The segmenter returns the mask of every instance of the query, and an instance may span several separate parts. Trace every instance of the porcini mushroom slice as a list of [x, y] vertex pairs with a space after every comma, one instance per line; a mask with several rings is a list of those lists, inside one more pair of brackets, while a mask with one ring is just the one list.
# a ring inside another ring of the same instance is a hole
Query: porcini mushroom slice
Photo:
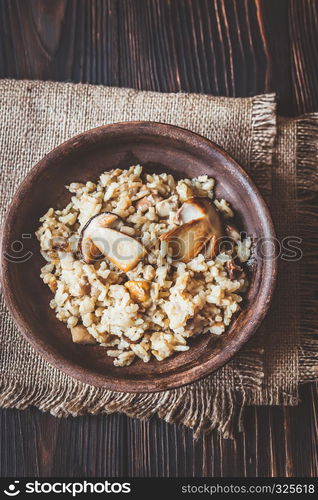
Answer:
[[200, 251], [212, 236], [210, 224], [207, 218], [193, 220], [175, 228], [161, 235], [160, 239], [167, 242], [170, 254], [174, 259], [184, 261], [182, 262], [187, 262], [193, 259]]
[[137, 302], [142, 303], [147, 302], [150, 296], [150, 293], [151, 283], [147, 281], [142, 280], [138, 281], [130, 280], [125, 283], [125, 286], [128, 290], [130, 294], [131, 298]]
[[95, 339], [88, 331], [83, 325], [78, 325], [76, 326], [71, 328], [71, 333], [73, 342], [79, 344], [96, 344], [96, 340]]
[[[122, 271], [127, 272], [134, 268], [147, 252], [143, 245], [129, 235], [106, 226], [107, 217], [102, 219], [101, 225], [95, 216], [83, 229], [80, 244], [81, 253], [86, 263], [90, 264], [98, 257], [103, 256], [114, 264]], [[113, 217], [107, 220], [112, 224], [116, 221]]]
[[80, 241], [80, 251], [83, 259], [87, 264], [91, 264], [98, 260], [102, 258], [102, 255], [98, 248], [96, 247], [90, 238], [86, 238], [82, 237]]
[[96, 228], [105, 227], [114, 227], [115, 223], [119, 221], [120, 219], [117, 215], [109, 212], [102, 212], [92, 217], [85, 225], [82, 231], [82, 232], [86, 231], [86, 236], [89, 236], [89, 234], [93, 234]]
[[123, 272], [127, 272], [134, 268], [147, 252], [144, 246], [135, 239], [126, 234], [107, 227], [96, 227], [93, 235], [89, 235], [93, 244], [105, 258], [109, 260]]
[[207, 218], [211, 226], [212, 232], [217, 239], [223, 236], [222, 225], [220, 217], [215, 207], [209, 198], [199, 197], [193, 197], [186, 200], [178, 211], [177, 216], [179, 221], [184, 224], [197, 219]]
[[235, 279], [235, 277], [239, 275], [243, 271], [241, 267], [235, 264], [235, 263], [232, 259], [226, 262], [226, 267], [230, 279]]
[[144, 197], [138, 200], [136, 204], [136, 209], [141, 211], [143, 213], [147, 211], [150, 207], [155, 205], [159, 202], [163, 200], [164, 199], [160, 196], [156, 194], [151, 194], [149, 195]]
[[121, 270], [126, 272], [134, 268], [145, 254], [147, 250], [138, 241], [126, 234], [112, 228], [121, 219], [116, 215], [108, 212], [104, 212], [92, 218], [84, 227], [81, 234], [80, 244], [80, 248], [83, 258], [86, 263], [91, 263], [98, 258], [103, 256], [112, 262]]
[[99, 214], [92, 217], [85, 225], [82, 230], [80, 239], [79, 244], [79, 248], [84, 261], [89, 264], [103, 257], [99, 249], [93, 242], [93, 237], [96, 233], [99, 228], [112, 227], [120, 220], [118, 216], [109, 212], [104, 212]]
[[207, 220], [210, 227], [210, 237], [205, 250], [205, 256], [210, 259], [214, 258], [217, 252], [218, 240], [222, 238], [223, 232], [222, 223], [219, 214], [209, 198], [194, 197], [185, 201], [177, 213], [178, 220], [184, 224], [188, 223], [195, 220]]
[[236, 241], [240, 240], [240, 234], [238, 230], [234, 225], [231, 225], [227, 224], [225, 230], [226, 228], [226, 233], [232, 240]]
[[180, 208], [177, 213], [177, 217], [178, 221], [182, 223], [186, 223], [196, 219], [200, 219], [201, 218], [206, 217], [206, 209], [203, 205], [201, 200], [199, 203], [195, 200], [199, 200], [199, 198], [190, 198], [185, 201]]
[[208, 242], [205, 249], [205, 253], [204, 254], [206, 259], [213, 259], [215, 256], [217, 252], [217, 240], [216, 236], [213, 235], [211, 239]]

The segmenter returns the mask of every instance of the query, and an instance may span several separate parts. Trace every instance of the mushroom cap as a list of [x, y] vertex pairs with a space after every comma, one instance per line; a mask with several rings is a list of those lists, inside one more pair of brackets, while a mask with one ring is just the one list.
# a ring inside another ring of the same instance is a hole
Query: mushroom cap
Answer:
[[82, 325], [76, 325], [78, 326], [71, 327], [71, 331], [72, 339], [73, 342], [79, 344], [95, 344], [97, 343], [94, 337], [88, 332], [87, 328]]
[[126, 234], [111, 228], [98, 228], [92, 241], [94, 244], [100, 251], [102, 255], [113, 263], [123, 272], [127, 272], [134, 268], [145, 255], [147, 253], [145, 247], [136, 239]]
[[96, 245], [94, 245], [91, 235], [93, 235], [97, 227], [110, 227], [114, 226], [116, 222], [120, 220], [119, 216], [110, 212], [102, 212], [90, 218], [84, 226], [81, 231], [80, 237], [78, 245], [79, 251], [84, 262], [89, 264], [94, 262], [99, 259], [103, 256]]
[[179, 210], [177, 214], [178, 220], [184, 224], [197, 219], [208, 218], [212, 230], [217, 239], [223, 236], [223, 231], [221, 219], [219, 214], [217, 210], [214, 205], [209, 198], [203, 197], [192, 197], [185, 201]]
[[128, 235], [113, 228], [113, 227], [119, 219], [117, 215], [105, 212], [90, 219], [83, 229], [81, 234], [80, 245], [80, 250], [83, 258], [86, 263], [91, 263], [98, 258], [105, 257], [118, 267], [122, 272], [127, 272], [135, 267], [139, 261], [146, 253], [146, 249], [135, 239]]
[[177, 214], [178, 221], [182, 223], [180, 226], [160, 236], [161, 239], [167, 241], [173, 258], [177, 258], [185, 262], [192, 260], [201, 250], [206, 244], [209, 248], [208, 254], [211, 259], [215, 253], [217, 240], [223, 236], [223, 229], [221, 219], [217, 210], [209, 198], [192, 197], [185, 201], [179, 210]]
[[196, 219], [181, 225], [161, 235], [160, 239], [167, 242], [173, 258], [177, 260], [181, 260], [185, 262], [188, 262], [194, 258], [211, 238], [211, 229], [207, 219], [205, 217], [200, 219]]

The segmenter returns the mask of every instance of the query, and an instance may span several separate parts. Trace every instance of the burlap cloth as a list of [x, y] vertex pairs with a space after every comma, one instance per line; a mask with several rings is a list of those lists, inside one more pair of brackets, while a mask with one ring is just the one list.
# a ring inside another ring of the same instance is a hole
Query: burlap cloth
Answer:
[[317, 324], [314, 291], [316, 284], [315, 254], [317, 250], [317, 230], [315, 226], [314, 199], [317, 193], [318, 137], [318, 115], [309, 115], [291, 120], [276, 118], [275, 95], [266, 95], [243, 99], [220, 98], [190, 94], [163, 94], [80, 84], [2, 80], [0, 84], [0, 148], [1, 178], [0, 197], [2, 218], [18, 185], [33, 165], [55, 146], [82, 131], [104, 124], [121, 121], [150, 120], [169, 123], [190, 129], [218, 143], [245, 167], [262, 192], [270, 207], [278, 236], [281, 240], [286, 236], [300, 235], [304, 239], [301, 247], [306, 255], [297, 261], [279, 260], [279, 280], [272, 307], [261, 329], [247, 346], [226, 366], [202, 380], [182, 388], [159, 393], [143, 394], [123, 394], [92, 387], [71, 378], [45, 362], [26, 342], [15, 326], [2, 300], [1, 303], [0, 344], [1, 350], [0, 386], [0, 406], [5, 407], [26, 408], [32, 405], [58, 416], [121, 412], [134, 417], [148, 418], [156, 414], [170, 422], [180, 422], [194, 429], [196, 436], [202, 430], [218, 429], [226, 436], [230, 436], [239, 427], [243, 405], [296, 405], [299, 400], [298, 388], [300, 383], [316, 379], [318, 372]]

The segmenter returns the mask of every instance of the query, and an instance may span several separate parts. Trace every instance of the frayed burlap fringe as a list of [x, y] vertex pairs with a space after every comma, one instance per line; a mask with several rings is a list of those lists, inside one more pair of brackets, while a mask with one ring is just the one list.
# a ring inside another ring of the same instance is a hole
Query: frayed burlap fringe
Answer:
[[298, 143], [297, 152], [298, 168], [297, 172], [298, 198], [298, 221], [302, 243], [303, 255], [300, 265], [300, 281], [301, 313], [301, 336], [300, 359], [300, 382], [308, 382], [317, 380], [318, 376], [318, 318], [317, 314], [318, 292], [318, 232], [317, 228], [318, 214], [318, 112], [298, 118], [297, 123], [297, 131]]
[[253, 162], [251, 166], [246, 166], [246, 169], [252, 177], [254, 181], [261, 190], [262, 194], [267, 200], [270, 198], [272, 186], [272, 174], [271, 170], [274, 144], [275, 143], [277, 126], [276, 103], [274, 94], [261, 95], [261, 99], [255, 99], [253, 104], [252, 117], [253, 126], [252, 133], [251, 158], [253, 158]]
[[130, 417], [148, 421], [152, 416], [157, 415], [169, 423], [179, 423], [193, 429], [194, 437], [198, 438], [202, 432], [207, 433], [215, 429], [219, 431], [224, 438], [232, 438], [243, 429], [242, 424], [242, 413], [245, 403], [253, 401], [254, 387], [238, 388], [234, 391], [221, 385], [215, 385], [209, 376], [202, 381], [174, 390], [157, 393], [142, 393], [138, 394], [118, 393], [88, 386], [79, 387], [77, 381], [71, 381], [65, 391], [59, 386], [43, 388], [35, 386], [27, 390], [17, 382], [8, 380], [0, 385], [0, 407], [9, 408], [25, 409], [31, 406], [35, 406], [42, 411], [49, 412], [55, 417], [80, 416], [88, 414], [94, 415], [103, 413], [108, 414], [121, 412]]
[[174, 390], [154, 393], [118, 393], [87, 385], [70, 378], [66, 389], [62, 382], [52, 386], [40, 387], [36, 383], [30, 388], [26, 389], [21, 383], [8, 379], [0, 384], [0, 407], [24, 409], [34, 406], [57, 417], [78, 416], [89, 414], [112, 413], [121, 412], [130, 417], [148, 420], [155, 415], [170, 423], [180, 423], [193, 429], [196, 439], [203, 432], [209, 432], [216, 428], [225, 438], [233, 438], [237, 432], [242, 430], [242, 414], [244, 405], [254, 403], [256, 393], [261, 390], [263, 378], [262, 349], [258, 348], [252, 348], [240, 355], [234, 368], [227, 367], [234, 379], [234, 388], [224, 380], [216, 385], [213, 375], [197, 382]]
[[251, 147], [252, 151], [250, 156], [253, 158], [253, 163], [255, 166], [264, 165], [270, 166], [272, 164], [273, 148], [276, 136], [276, 129], [277, 123], [275, 94], [267, 94], [253, 98], [252, 119], [252, 142]]

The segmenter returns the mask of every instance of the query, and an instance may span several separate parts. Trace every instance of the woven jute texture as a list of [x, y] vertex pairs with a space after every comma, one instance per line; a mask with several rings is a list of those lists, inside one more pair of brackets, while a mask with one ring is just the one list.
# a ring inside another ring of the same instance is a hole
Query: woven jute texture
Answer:
[[151, 394], [123, 394], [92, 387], [69, 377], [44, 361], [26, 342], [15, 326], [2, 300], [0, 312], [0, 339], [1, 357], [0, 380], [0, 406], [5, 407], [25, 408], [32, 405], [58, 416], [121, 412], [140, 418], [148, 418], [156, 414], [170, 422], [180, 422], [194, 429], [195, 435], [216, 428], [225, 436], [230, 436], [240, 428], [241, 415], [244, 405], [252, 404], [291, 405], [297, 404], [299, 382], [316, 379], [318, 371], [315, 313], [313, 290], [316, 282], [313, 268], [317, 237], [314, 229], [315, 205], [314, 200], [318, 147], [317, 116], [311, 115], [295, 120], [276, 119], [275, 95], [266, 95], [243, 99], [218, 98], [192, 94], [165, 94], [79, 84], [2, 80], [0, 84], [0, 153], [1, 175], [0, 197], [2, 218], [18, 185], [33, 165], [58, 144], [83, 131], [104, 124], [123, 121], [150, 120], [174, 124], [191, 130], [211, 139], [225, 149], [247, 170], [258, 186], [270, 207], [278, 235], [281, 240], [290, 235], [303, 237], [302, 249], [306, 254], [301, 260], [280, 258], [278, 286], [271, 309], [262, 327], [249, 344], [226, 366], [202, 380], [179, 389]]

